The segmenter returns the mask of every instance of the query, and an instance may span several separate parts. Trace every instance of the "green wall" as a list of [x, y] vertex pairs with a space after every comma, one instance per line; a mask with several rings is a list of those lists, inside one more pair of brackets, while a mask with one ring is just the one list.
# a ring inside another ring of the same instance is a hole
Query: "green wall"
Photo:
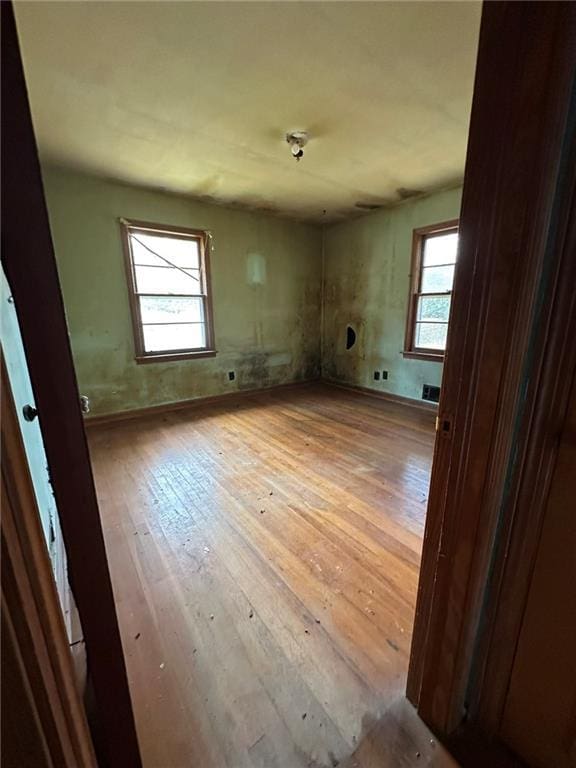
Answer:
[[[386, 210], [375, 212], [354, 220], [329, 227], [325, 234], [324, 257], [324, 305], [322, 375], [326, 378], [421, 400], [423, 383], [440, 385], [443, 365], [437, 363], [404, 358], [402, 354], [409, 292], [409, 277], [413, 229], [459, 217], [461, 187], [436, 194]], [[356, 330], [357, 340], [352, 349], [346, 351], [346, 329], [349, 324]], [[388, 381], [374, 381], [374, 370], [388, 370]]]
[[[44, 183], [80, 390], [90, 397], [93, 413], [97, 415], [229, 392], [324, 377], [420, 400], [423, 383], [440, 384], [442, 364], [403, 358], [402, 353], [407, 306], [412, 234], [414, 228], [458, 217], [462, 189], [453, 189], [325, 228], [324, 236], [324, 278], [323, 331], [321, 335], [322, 237], [321, 229], [272, 216], [197, 202], [188, 198], [106, 181], [67, 170], [44, 167]], [[217, 356], [212, 358], [139, 365], [135, 362], [129, 305], [118, 218], [123, 217], [210, 230], [214, 238], [211, 259]], [[350, 324], [358, 333], [353, 349], [345, 350], [346, 327]], [[373, 381], [373, 370], [388, 370], [388, 381]], [[236, 371], [236, 381], [227, 380], [230, 370]]]
[[[314, 378], [319, 375], [320, 343], [321, 229], [270, 216], [205, 204], [181, 197], [106, 181], [60, 169], [45, 167], [42, 172], [80, 391], [90, 397], [93, 414], [103, 414], [193, 398]], [[216, 347], [219, 354], [214, 358], [139, 365], [134, 361], [133, 340], [118, 217], [130, 218], [210, 230], [214, 238], [211, 259]], [[237, 380], [229, 382], [227, 373], [234, 369]]]

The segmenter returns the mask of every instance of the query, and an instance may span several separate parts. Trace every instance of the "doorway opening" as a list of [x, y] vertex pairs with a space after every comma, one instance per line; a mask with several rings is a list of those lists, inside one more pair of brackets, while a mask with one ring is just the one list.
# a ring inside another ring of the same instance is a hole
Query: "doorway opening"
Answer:
[[[365, 218], [338, 213], [309, 222], [292, 197], [278, 203], [286, 215], [295, 204], [300, 223], [270, 215], [268, 199], [238, 201], [234, 211], [212, 203], [229, 194], [228, 176], [209, 179], [210, 196], [168, 195], [145, 188], [136, 157], [130, 160], [137, 182], [45, 161], [42, 170], [78, 381], [93, 405], [86, 427], [100, 510], [95, 498], [40, 179], [32, 199], [48, 257], [24, 280], [12, 250], [7, 260], [27, 349], [57, 499], [94, 667], [96, 694], [111, 748], [124, 747], [130, 765], [139, 763], [124, 672], [126, 666], [141, 752], [151, 765], [176, 766], [183, 759], [208, 765], [333, 766], [358, 759], [377, 731], [390, 743], [391, 727], [409, 732], [400, 750], [407, 754], [425, 733], [427, 759], [450, 760], [403, 707], [410, 645], [413, 649], [408, 693], [428, 722], [447, 734], [461, 722], [495, 519], [509, 456], [525, 352], [536, 313], [532, 302], [542, 271], [541, 253], [553, 195], [510, 194], [506, 161], [516, 150], [556, 187], [556, 177], [547, 152], [559, 152], [566, 98], [547, 96], [545, 73], [530, 68], [545, 90], [529, 89], [550, 124], [519, 146], [511, 117], [505, 139], [487, 145], [486, 116], [526, 90], [502, 86], [480, 89], [467, 178], [471, 190], [482, 190], [487, 170], [509, 221], [537, 221], [520, 242], [531, 256], [520, 284], [513, 278], [519, 259], [492, 209], [493, 201], [464, 195], [462, 224], [466, 246], [457, 257], [455, 221], [460, 205], [460, 187], [411, 194], [386, 205], [363, 203]], [[33, 109], [41, 117], [53, 102], [43, 100], [42, 73], [59, 70], [59, 46], [52, 48], [46, 25], [70, 32], [89, 8], [46, 11], [23, 6], [19, 12]], [[534, 57], [543, 25], [525, 24], [504, 4], [486, 12], [480, 69], [488, 84], [493, 50], [508, 53], [497, 44], [504, 21]], [[31, 233], [13, 226], [31, 196], [11, 165], [16, 200], [8, 242], [24, 245], [17, 255], [33, 266]], [[433, 512], [417, 587], [434, 445]], [[122, 253], [122, 229], [145, 233], [147, 247]], [[24, 121], [29, 139], [25, 180], [39, 174], [30, 122]], [[124, 729], [114, 710], [103, 707], [116, 680]], [[105, 622], [91, 608], [95, 585], [102, 588]], [[458, 323], [449, 330], [453, 274], [463, 267], [453, 299]], [[43, 361], [60, 361], [58, 386], [44, 374]], [[555, 9], [541, 19], [552, 31], [566, 27]], [[157, 32], [154, 6], [135, 21]], [[56, 309], [35, 329], [32, 307]], [[458, 505], [466, 488], [470, 492], [463, 531]], [[315, 155], [312, 131], [298, 169]], [[552, 71], [558, 54], [545, 35]], [[495, 170], [481, 161], [493, 145]], [[353, 346], [342, 332], [344, 326], [357, 331]], [[107, 17], [91, 19], [105, 36]], [[566, 66], [558, 76], [564, 88], [571, 76]], [[497, 385], [480, 386], [496, 370]], [[112, 600], [102, 530], [114, 589]], [[419, 609], [412, 643], [412, 621], [417, 602]], [[57, 417], [69, 414], [59, 435]], [[514, 68], [501, 67], [514, 85]], [[38, 127], [40, 145], [51, 138]], [[20, 88], [19, 105], [29, 117]], [[487, 244], [500, 243], [496, 257]], [[68, 25], [57, 14], [71, 12]]]

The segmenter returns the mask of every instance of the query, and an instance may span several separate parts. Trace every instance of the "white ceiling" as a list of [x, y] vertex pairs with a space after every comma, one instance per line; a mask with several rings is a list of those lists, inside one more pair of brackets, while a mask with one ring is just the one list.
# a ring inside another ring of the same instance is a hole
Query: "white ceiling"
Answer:
[[[430, 191], [455, 185], [462, 180], [481, 6], [475, 2], [16, 2], [16, 14], [35, 127], [43, 159], [129, 182], [258, 209], [273, 210], [303, 219], [332, 220], [359, 213], [362, 206], [394, 204], [405, 190]], [[294, 160], [284, 139], [286, 131], [308, 129], [311, 139], [301, 163]]]

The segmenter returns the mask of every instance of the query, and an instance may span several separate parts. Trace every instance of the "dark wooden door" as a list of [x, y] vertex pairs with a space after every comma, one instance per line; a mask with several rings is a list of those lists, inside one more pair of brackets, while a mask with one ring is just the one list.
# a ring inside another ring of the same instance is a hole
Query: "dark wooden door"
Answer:
[[2, 40], [2, 263], [16, 307], [26, 358], [67, 555], [69, 580], [85, 635], [88, 665], [95, 695], [97, 728], [93, 733], [100, 764], [120, 768], [138, 768], [141, 764], [123, 654], [81, 411], [66, 322], [47, 213], [12, 4], [4, 1], [1, 5]]

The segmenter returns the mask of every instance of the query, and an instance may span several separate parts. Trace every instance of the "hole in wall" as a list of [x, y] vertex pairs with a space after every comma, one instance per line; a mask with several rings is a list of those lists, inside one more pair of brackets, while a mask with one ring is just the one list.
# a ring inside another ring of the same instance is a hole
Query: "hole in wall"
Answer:
[[354, 345], [356, 341], [356, 332], [351, 326], [347, 326], [346, 333], [346, 350], [351, 349]]

